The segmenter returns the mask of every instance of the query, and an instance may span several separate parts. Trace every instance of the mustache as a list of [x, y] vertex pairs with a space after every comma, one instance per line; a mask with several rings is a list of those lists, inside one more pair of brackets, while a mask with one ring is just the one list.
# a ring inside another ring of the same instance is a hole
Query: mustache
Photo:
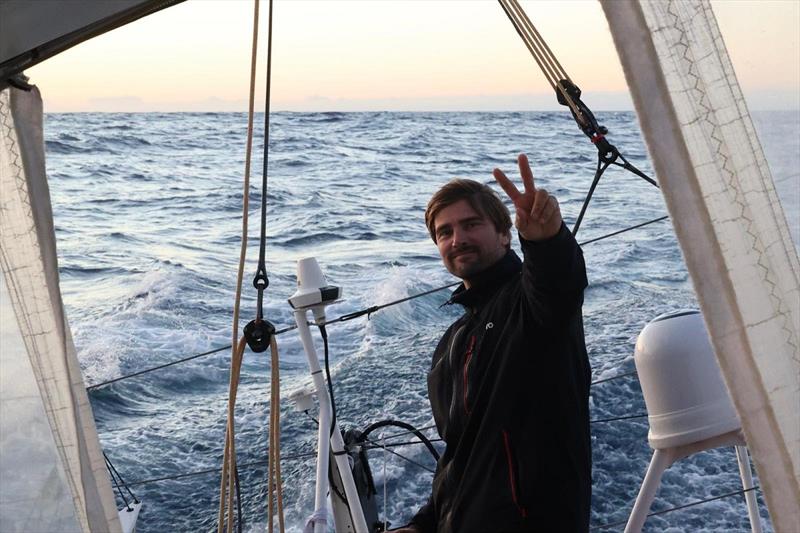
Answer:
[[455, 258], [466, 253], [478, 253], [478, 248], [474, 246], [463, 246], [451, 252], [448, 256], [451, 260]]

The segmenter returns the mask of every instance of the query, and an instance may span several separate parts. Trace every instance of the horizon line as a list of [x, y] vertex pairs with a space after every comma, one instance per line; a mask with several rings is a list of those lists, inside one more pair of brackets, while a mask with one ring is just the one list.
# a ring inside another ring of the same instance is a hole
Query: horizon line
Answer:
[[[368, 110], [343, 110], [339, 109], [323, 110], [295, 110], [291, 109], [279, 110], [271, 110], [269, 114], [305, 114], [309, 113], [320, 114], [393, 113], [569, 113], [570, 109], [497, 109], [493, 110], [467, 109], [460, 110], [456, 109], [390, 109]], [[248, 110], [243, 110], [127, 110], [113, 111], [105, 110], [51, 111], [44, 111], [44, 114], [77, 114], [81, 113], [114, 114], [176, 114], [180, 113], [191, 114], [247, 114]], [[750, 113], [773, 112], [800, 112], [800, 107], [787, 108], [751, 109]], [[611, 113], [636, 113], [636, 109], [606, 109], [598, 108], [592, 112]], [[256, 110], [253, 114], [264, 114], [265, 110]]]

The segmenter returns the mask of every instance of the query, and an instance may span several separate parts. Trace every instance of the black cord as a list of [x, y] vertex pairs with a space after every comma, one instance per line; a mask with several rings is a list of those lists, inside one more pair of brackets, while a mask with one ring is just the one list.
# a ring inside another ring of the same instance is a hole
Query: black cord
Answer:
[[318, 327], [324, 343], [324, 362], [326, 377], [331, 403], [331, 409], [332, 413], [330, 429], [330, 434], [332, 437], [337, 419], [337, 412], [334, 395], [334, 391], [330, 372], [329, 361], [329, 347], [327, 331], [326, 332], [325, 324], [320, 324]]
[[[611, 161], [604, 162], [601, 157], [598, 157], [597, 169], [594, 177], [577, 219], [572, 230], [573, 236], [576, 236], [586, 211], [600, 179], [607, 168], [611, 163]], [[613, 157], [616, 157], [616, 152]]]
[[[108, 457], [104, 450], [103, 455], [108, 469], [112, 476], [112, 480], [116, 483], [115, 474], [119, 481], [128, 493], [132, 499], [135, 504], [141, 503], [138, 499], [128, 486], [121, 475], [114, 466], [110, 459]], [[120, 494], [124, 499], [126, 506], [126, 508], [129, 507], [127, 501], [121, 493]], [[116, 486], [119, 488], [119, 485]]]
[[618, 421], [635, 419], [648, 417], [648, 413], [642, 413], [640, 414], [630, 415], [601, 419], [590, 420], [590, 424], [611, 422], [614, 421]]
[[127, 500], [121, 490], [120, 486], [114, 473], [110, 467], [110, 463], [108, 459], [104, 454], [106, 465], [112, 480], [119, 495], [123, 501], [127, 510], [130, 511], [132, 510]]
[[359, 441], [364, 442], [370, 433], [379, 428], [389, 426], [396, 426], [411, 432], [424, 443], [426, 447], [437, 462], [440, 457], [435, 448], [427, 437], [411, 425], [404, 422], [392, 420], [383, 420], [369, 425], [361, 434]]
[[[369, 442], [372, 446], [363, 448], [365, 449], [384, 450], [402, 459], [407, 462], [431, 473], [435, 474], [435, 470], [430, 468], [395, 451], [391, 450], [389, 445], [385, 445], [367, 438], [365, 442]], [[418, 444], [415, 441], [414, 444]]]
[[229, 345], [224, 346], [183, 358], [178, 360], [139, 371], [103, 382], [92, 385], [87, 387], [86, 390], [89, 391], [123, 380], [161, 369], [198, 358], [220, 352], [231, 348], [230, 343]]
[[268, 41], [266, 83], [264, 129], [263, 161], [262, 174], [261, 217], [259, 256], [257, 269], [253, 284], [257, 291], [257, 307], [256, 322], [260, 322], [263, 318], [263, 292], [269, 285], [266, 269], [266, 232], [267, 210], [268, 176], [270, 119], [271, 68], [272, 48], [272, 28], [273, 0], [269, 1], [268, 30]]
[[[647, 517], [670, 513], [676, 511], [695, 506], [733, 496], [745, 494], [752, 491], [758, 490], [760, 486], [755, 486], [748, 489], [744, 489], [731, 492], [717, 496], [666, 509], [649, 513]], [[594, 531], [619, 527], [620, 526], [626, 525], [628, 520], [626, 520], [613, 523], [605, 524], [591, 527], [590, 530]]]

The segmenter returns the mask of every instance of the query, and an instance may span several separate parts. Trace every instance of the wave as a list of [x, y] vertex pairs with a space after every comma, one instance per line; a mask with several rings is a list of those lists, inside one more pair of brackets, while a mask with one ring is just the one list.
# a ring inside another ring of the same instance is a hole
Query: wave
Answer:
[[69, 143], [55, 140], [45, 140], [45, 149], [46, 153], [65, 154], [86, 153], [92, 151]]

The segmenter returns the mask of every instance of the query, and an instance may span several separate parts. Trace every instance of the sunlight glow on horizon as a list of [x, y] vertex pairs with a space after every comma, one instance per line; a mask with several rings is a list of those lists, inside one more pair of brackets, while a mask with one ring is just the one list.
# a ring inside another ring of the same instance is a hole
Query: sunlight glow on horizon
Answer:
[[[559, 108], [549, 86], [502, 10], [494, 1], [285, 1], [277, 0], [274, 9], [272, 110], [526, 110]], [[249, 0], [196, 0], [177, 5], [82, 44], [26, 71], [32, 81], [42, 89], [46, 111], [245, 111], [247, 107], [253, 3]], [[719, 0], [712, 3], [742, 86], [752, 109], [800, 109], [800, 2], [738, 2]], [[581, 87], [590, 106], [597, 109], [632, 109], [621, 69], [599, 1], [522, 1], [524, 8], [572, 78]], [[261, 0], [257, 109], [263, 110], [268, 1]]]

